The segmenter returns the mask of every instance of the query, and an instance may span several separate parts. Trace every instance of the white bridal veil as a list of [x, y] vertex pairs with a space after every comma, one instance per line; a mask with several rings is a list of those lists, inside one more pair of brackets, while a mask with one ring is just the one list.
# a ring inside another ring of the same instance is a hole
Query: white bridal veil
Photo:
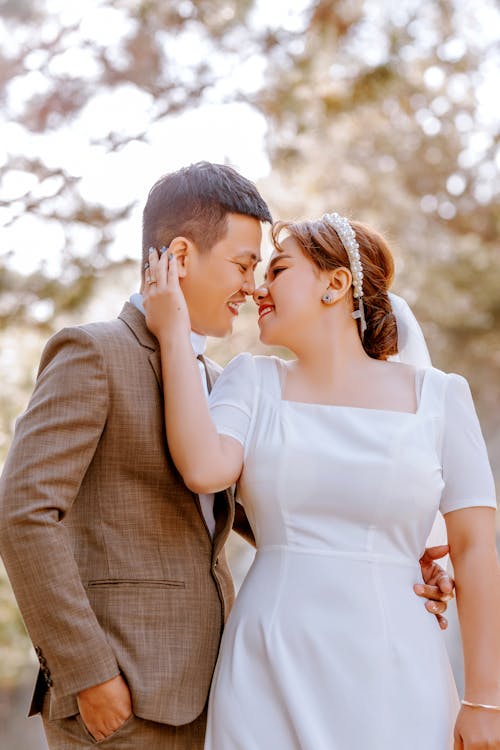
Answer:
[[[397, 321], [398, 335], [398, 354], [390, 357], [389, 359], [412, 365], [419, 369], [433, 366], [421, 327], [407, 302], [401, 297], [392, 293], [389, 293], [392, 308]], [[427, 542], [427, 546], [447, 544], [446, 526], [442, 515], [438, 512]], [[442, 559], [441, 564], [446, 565], [448, 557]]]
[[392, 293], [389, 293], [390, 302], [397, 321], [398, 335], [398, 355], [389, 358], [390, 359], [412, 365], [418, 368], [428, 367], [432, 366], [431, 359], [422, 330], [412, 311], [406, 301], [401, 297]]

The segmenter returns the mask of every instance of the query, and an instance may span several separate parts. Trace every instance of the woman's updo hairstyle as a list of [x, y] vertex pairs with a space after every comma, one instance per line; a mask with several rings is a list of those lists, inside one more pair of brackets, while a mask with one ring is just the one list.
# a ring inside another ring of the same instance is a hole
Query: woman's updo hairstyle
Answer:
[[[394, 262], [392, 254], [384, 238], [374, 230], [357, 221], [349, 221], [358, 242], [363, 272], [363, 299], [366, 323], [367, 327], [362, 342], [366, 353], [374, 359], [385, 360], [388, 356], [396, 354], [398, 337], [396, 318], [393, 312], [388, 294], [394, 275]], [[284, 232], [296, 240], [304, 253], [320, 270], [329, 271], [342, 267], [351, 270], [348, 254], [333, 226], [325, 219], [314, 221], [290, 222], [286, 221], [276, 222], [272, 229], [272, 241], [278, 251], [282, 250], [279, 241], [280, 235]], [[351, 292], [353, 311], [358, 307]]]

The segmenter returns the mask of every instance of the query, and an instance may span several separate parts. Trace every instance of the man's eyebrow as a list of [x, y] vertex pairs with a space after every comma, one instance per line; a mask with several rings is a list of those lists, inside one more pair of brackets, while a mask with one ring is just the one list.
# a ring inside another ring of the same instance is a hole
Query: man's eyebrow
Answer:
[[242, 251], [240, 252], [235, 254], [234, 257], [237, 258], [250, 258], [253, 262], [257, 263], [261, 262], [261, 257], [255, 253], [254, 252], [246, 251]]
[[276, 263], [285, 258], [289, 258], [293, 257], [285, 253], [280, 253], [280, 254], [273, 257], [270, 261], [266, 270], [264, 278], [267, 280], [269, 272], [270, 272]]

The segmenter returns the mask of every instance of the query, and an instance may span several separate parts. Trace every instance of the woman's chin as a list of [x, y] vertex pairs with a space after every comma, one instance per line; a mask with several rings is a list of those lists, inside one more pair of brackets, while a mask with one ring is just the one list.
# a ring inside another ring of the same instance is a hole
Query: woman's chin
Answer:
[[277, 346], [281, 345], [279, 343], [275, 341], [275, 337], [271, 335], [268, 334], [270, 333], [264, 330], [261, 330], [259, 334], [259, 339], [263, 344], [271, 346]]

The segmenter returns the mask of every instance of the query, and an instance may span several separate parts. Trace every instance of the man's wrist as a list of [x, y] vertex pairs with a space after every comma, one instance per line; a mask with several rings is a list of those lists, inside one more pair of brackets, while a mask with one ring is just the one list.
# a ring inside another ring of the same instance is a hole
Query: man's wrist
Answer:
[[104, 688], [114, 681], [116, 678], [121, 676], [119, 671], [117, 674], [101, 682], [99, 682], [81, 689], [76, 695], [77, 699], [79, 699], [83, 696], [88, 695], [93, 691], [100, 690], [98, 689]]

